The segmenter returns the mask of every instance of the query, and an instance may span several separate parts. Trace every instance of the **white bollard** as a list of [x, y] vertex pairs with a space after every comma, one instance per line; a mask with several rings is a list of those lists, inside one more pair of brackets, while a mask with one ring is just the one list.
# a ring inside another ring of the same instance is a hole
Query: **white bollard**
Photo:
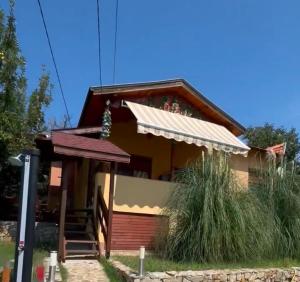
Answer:
[[43, 261], [44, 273], [44, 282], [47, 282], [49, 277], [50, 260], [50, 257], [46, 257], [46, 259], [45, 257]]
[[51, 282], [55, 282], [55, 274], [57, 262], [57, 252], [55, 251], [51, 251], [50, 254], [49, 272], [49, 280], [47, 281]]
[[145, 247], [143, 246], [140, 247], [139, 256], [139, 274], [138, 272], [139, 277], [143, 277], [144, 275], [144, 267], [145, 251]]

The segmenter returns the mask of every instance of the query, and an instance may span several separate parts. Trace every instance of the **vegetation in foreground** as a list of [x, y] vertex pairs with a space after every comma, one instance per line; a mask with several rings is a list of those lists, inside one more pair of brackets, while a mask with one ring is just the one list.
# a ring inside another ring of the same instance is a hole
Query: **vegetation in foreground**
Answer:
[[109, 261], [104, 258], [100, 258], [99, 262], [100, 262], [103, 267], [106, 274], [109, 279], [109, 281], [114, 282], [118, 282], [123, 281], [121, 277], [118, 274], [115, 268], [111, 265]]
[[[284, 259], [272, 260], [250, 261], [246, 262], [226, 263], [199, 263], [181, 262], [177, 262], [161, 258], [160, 257], [151, 255], [152, 256], [146, 256], [144, 263], [145, 269], [146, 272], [167, 271], [175, 271], [198, 270], [221, 269], [253, 268], [257, 268], [280, 267], [295, 267], [300, 265], [300, 260]], [[135, 256], [114, 256], [113, 259], [117, 260], [133, 269], [134, 271], [138, 271], [139, 258]]]
[[288, 169], [283, 162], [279, 172], [275, 162], [270, 160], [270, 167], [257, 176], [257, 185], [246, 190], [240, 187], [231, 171], [229, 163], [229, 156], [219, 153], [217, 154], [208, 154], [190, 165], [177, 175], [177, 187], [172, 195], [164, 212], [170, 218], [170, 228], [161, 234], [157, 245], [159, 254], [166, 259], [175, 261], [204, 263], [214, 263], [243, 262], [285, 258], [300, 259], [300, 189], [299, 180], [292, 167]]
[[[0, 242], [0, 266], [2, 266], [7, 262], [15, 258], [15, 244], [11, 242]], [[48, 255], [48, 252], [46, 250], [42, 249], [35, 249], [34, 252], [33, 261], [33, 265], [35, 266], [43, 263], [43, 259]]]
[[[6, 265], [4, 264], [13, 259], [14, 259], [15, 253], [15, 244], [11, 242], [0, 242], [0, 267]], [[34, 270], [37, 265], [42, 265], [43, 263], [43, 259], [49, 255], [49, 253], [46, 249], [42, 249], [40, 248], [38, 249], [34, 249], [33, 260], [33, 268]], [[65, 268], [60, 265], [60, 272], [62, 277], [62, 281], [67, 281], [67, 272]]]
[[68, 281], [67, 278], [68, 280], [68, 272], [66, 268], [60, 263], [59, 265], [61, 277], [63, 282]]

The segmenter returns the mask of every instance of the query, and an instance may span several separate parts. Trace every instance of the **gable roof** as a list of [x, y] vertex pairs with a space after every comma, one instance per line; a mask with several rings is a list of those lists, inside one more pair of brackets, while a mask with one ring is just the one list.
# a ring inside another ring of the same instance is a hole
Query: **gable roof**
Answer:
[[95, 96], [100, 96], [103, 98], [112, 95], [112, 96], [121, 95], [133, 95], [147, 94], [163, 93], [161, 92], [171, 90], [178, 93], [193, 104], [197, 104], [200, 109], [206, 114], [213, 116], [217, 123], [224, 126], [234, 134], [238, 136], [244, 133], [245, 129], [242, 125], [208, 99], [199, 91], [186, 81], [183, 79], [174, 79], [172, 80], [166, 80], [153, 82], [137, 83], [108, 86], [96, 87], [90, 87], [86, 99], [79, 121], [78, 126], [89, 126], [89, 124], [84, 124], [84, 121], [87, 114]]

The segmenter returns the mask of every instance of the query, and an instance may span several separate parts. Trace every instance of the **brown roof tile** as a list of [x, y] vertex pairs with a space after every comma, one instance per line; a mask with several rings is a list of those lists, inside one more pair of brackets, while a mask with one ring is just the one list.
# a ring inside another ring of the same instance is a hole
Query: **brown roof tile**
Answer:
[[52, 143], [54, 147], [54, 152], [62, 154], [72, 155], [72, 151], [75, 156], [80, 156], [90, 158], [94, 158], [100, 160], [123, 162], [128, 163], [130, 160], [130, 155], [112, 143], [106, 140], [95, 139], [76, 135], [58, 132], [52, 132]]

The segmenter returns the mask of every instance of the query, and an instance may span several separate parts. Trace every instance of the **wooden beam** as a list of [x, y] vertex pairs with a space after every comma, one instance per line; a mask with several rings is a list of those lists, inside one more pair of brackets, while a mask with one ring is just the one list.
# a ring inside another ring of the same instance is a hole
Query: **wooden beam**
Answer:
[[171, 179], [170, 178], [171, 182], [174, 178], [174, 163], [175, 147], [175, 141], [171, 140], [171, 144], [170, 157], [170, 167]]
[[102, 129], [101, 127], [97, 126], [93, 127], [89, 127], [75, 128], [55, 129], [52, 131], [56, 132], [60, 132], [63, 133], [79, 135], [83, 134], [87, 134], [100, 133]]
[[96, 161], [92, 159], [89, 160], [88, 178], [88, 184], [86, 197], [86, 206], [91, 207], [93, 207], [93, 199], [95, 188], [95, 177], [96, 165]]
[[128, 163], [130, 162], [130, 158], [129, 156], [111, 153], [107, 151], [103, 152], [93, 151], [93, 148], [90, 148], [90, 150], [80, 148], [76, 148], [68, 147], [61, 145], [54, 145], [53, 148], [54, 153], [71, 157], [79, 157], [103, 161], [110, 161], [124, 163]]
[[62, 173], [61, 194], [60, 214], [59, 229], [59, 254], [58, 258], [60, 262], [65, 260], [65, 242], [64, 238], [65, 222], [66, 207], [67, 201], [67, 192], [69, 177], [69, 173], [70, 161], [66, 160], [65, 159], [62, 163]]
[[109, 258], [110, 256], [111, 247], [112, 231], [113, 210], [113, 204], [114, 190], [115, 180], [115, 176], [117, 169], [117, 164], [118, 163], [114, 162], [112, 164], [111, 162], [110, 177], [109, 197], [108, 212], [108, 224], [107, 233], [106, 252], [106, 258]]

